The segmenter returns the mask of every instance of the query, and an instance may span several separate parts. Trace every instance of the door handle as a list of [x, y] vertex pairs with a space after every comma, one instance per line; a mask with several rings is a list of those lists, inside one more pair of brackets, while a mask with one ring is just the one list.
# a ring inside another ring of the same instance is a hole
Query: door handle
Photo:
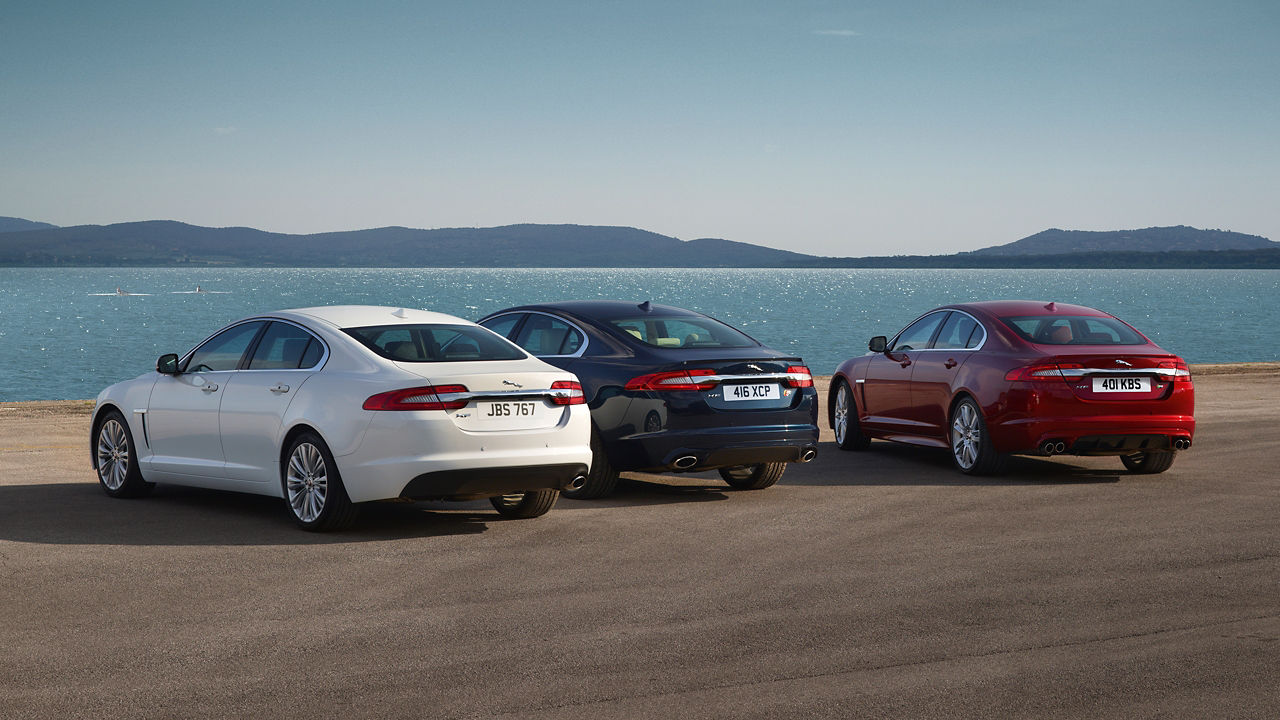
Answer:
[[207, 393], [216, 392], [220, 386], [214, 383], [210, 383], [205, 385], [201, 388], [203, 392]]
[[958, 364], [957, 361], [952, 358], [948, 358], [944, 364], [945, 368], [950, 369], [954, 367]]
[[269, 388], [271, 392], [279, 394], [286, 393], [289, 391], [290, 387], [287, 385], [280, 383], [279, 382], [276, 386]]
[[911, 365], [912, 361], [908, 358], [904, 357], [900, 364], [901, 367], [905, 368]]

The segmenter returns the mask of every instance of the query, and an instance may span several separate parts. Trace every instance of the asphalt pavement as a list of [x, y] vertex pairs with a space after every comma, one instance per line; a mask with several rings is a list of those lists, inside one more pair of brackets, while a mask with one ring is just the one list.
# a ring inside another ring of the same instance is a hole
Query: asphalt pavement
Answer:
[[1115, 458], [1017, 458], [999, 478], [968, 478], [951, 469], [946, 453], [875, 442], [867, 453], [840, 452], [826, 429], [816, 462], [790, 467], [778, 486], [761, 491], [732, 491], [715, 475], [631, 475], [611, 500], [561, 502], [542, 519], [502, 521], [487, 503], [378, 504], [348, 532], [320, 536], [296, 530], [280, 500], [163, 486], [145, 500], [113, 500], [102, 494], [88, 465], [86, 405], [4, 405], [0, 417], [0, 718], [126, 717], [941, 718], [1280, 718], [1280, 372], [1197, 376], [1197, 443], [1162, 476], [1128, 475]]

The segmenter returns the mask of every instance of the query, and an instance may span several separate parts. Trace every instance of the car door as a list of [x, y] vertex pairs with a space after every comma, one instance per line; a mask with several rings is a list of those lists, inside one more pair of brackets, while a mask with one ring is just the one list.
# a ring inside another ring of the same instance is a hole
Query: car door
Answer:
[[943, 311], [930, 313], [918, 319], [898, 334], [884, 352], [870, 358], [862, 387], [864, 416], [861, 420], [869, 427], [888, 432], [919, 433], [919, 423], [912, 408], [911, 382], [916, 360], [928, 346], [947, 313]]
[[964, 312], [952, 311], [943, 322], [930, 347], [915, 354], [911, 382], [911, 420], [920, 424], [919, 431], [932, 437], [945, 440], [948, 436], [948, 417], [956, 378], [962, 366], [985, 336], [985, 332], [976, 320]]
[[245, 366], [228, 379], [225, 385], [218, 420], [225, 461], [225, 476], [231, 479], [267, 484], [278, 481], [282, 421], [289, 406], [303, 384], [327, 360], [327, 348], [321, 340], [300, 325], [278, 320], [271, 322], [256, 343]]
[[231, 326], [214, 335], [190, 353], [178, 374], [161, 376], [154, 385], [148, 404], [148, 435], [153, 454], [148, 469], [177, 476], [222, 477], [225, 461], [221, 441], [218, 415], [224, 389], [239, 366], [245, 354], [267, 323], [263, 321], [250, 321]]

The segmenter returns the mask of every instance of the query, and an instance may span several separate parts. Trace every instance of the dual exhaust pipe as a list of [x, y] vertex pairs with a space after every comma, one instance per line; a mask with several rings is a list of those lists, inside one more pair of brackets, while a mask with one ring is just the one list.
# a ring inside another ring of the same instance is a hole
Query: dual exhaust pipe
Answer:
[[[673, 468], [681, 470], [687, 470], [696, 466], [700, 461], [699, 457], [692, 455], [686, 455], [676, 458], [671, 464]], [[806, 447], [801, 452], [797, 462], [806, 463], [813, 461], [817, 456], [816, 448]]]
[[[1041, 452], [1045, 455], [1050, 456], [1066, 452], [1066, 444], [1062, 441], [1049, 440], [1044, 443], [1041, 448]], [[1173, 450], [1185, 450], [1191, 448], [1191, 440], [1188, 438], [1174, 438], [1172, 444]]]

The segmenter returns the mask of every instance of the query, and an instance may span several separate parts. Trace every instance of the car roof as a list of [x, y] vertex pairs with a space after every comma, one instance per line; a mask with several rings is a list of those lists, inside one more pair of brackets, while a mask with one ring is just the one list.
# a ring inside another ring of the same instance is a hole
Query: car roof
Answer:
[[983, 301], [950, 305], [940, 309], [948, 308], [972, 311], [977, 310], [996, 317], [1072, 315], [1080, 316], [1111, 317], [1108, 313], [1089, 307], [1058, 302], [1019, 300], [1000, 300], [998, 301]]
[[[497, 312], [502, 313], [525, 311], [559, 311], [569, 315], [604, 320], [623, 318], [632, 318], [643, 315], [645, 311], [641, 309], [642, 302], [611, 300], [575, 300], [533, 304], [508, 308]], [[668, 316], [679, 316], [704, 317], [701, 313], [682, 308], [650, 303], [648, 312]]]
[[267, 316], [298, 320], [318, 320], [340, 328], [403, 324], [458, 324], [473, 325], [471, 321], [451, 315], [418, 309], [359, 305], [339, 305], [301, 308], [282, 310], [263, 314], [255, 317]]

